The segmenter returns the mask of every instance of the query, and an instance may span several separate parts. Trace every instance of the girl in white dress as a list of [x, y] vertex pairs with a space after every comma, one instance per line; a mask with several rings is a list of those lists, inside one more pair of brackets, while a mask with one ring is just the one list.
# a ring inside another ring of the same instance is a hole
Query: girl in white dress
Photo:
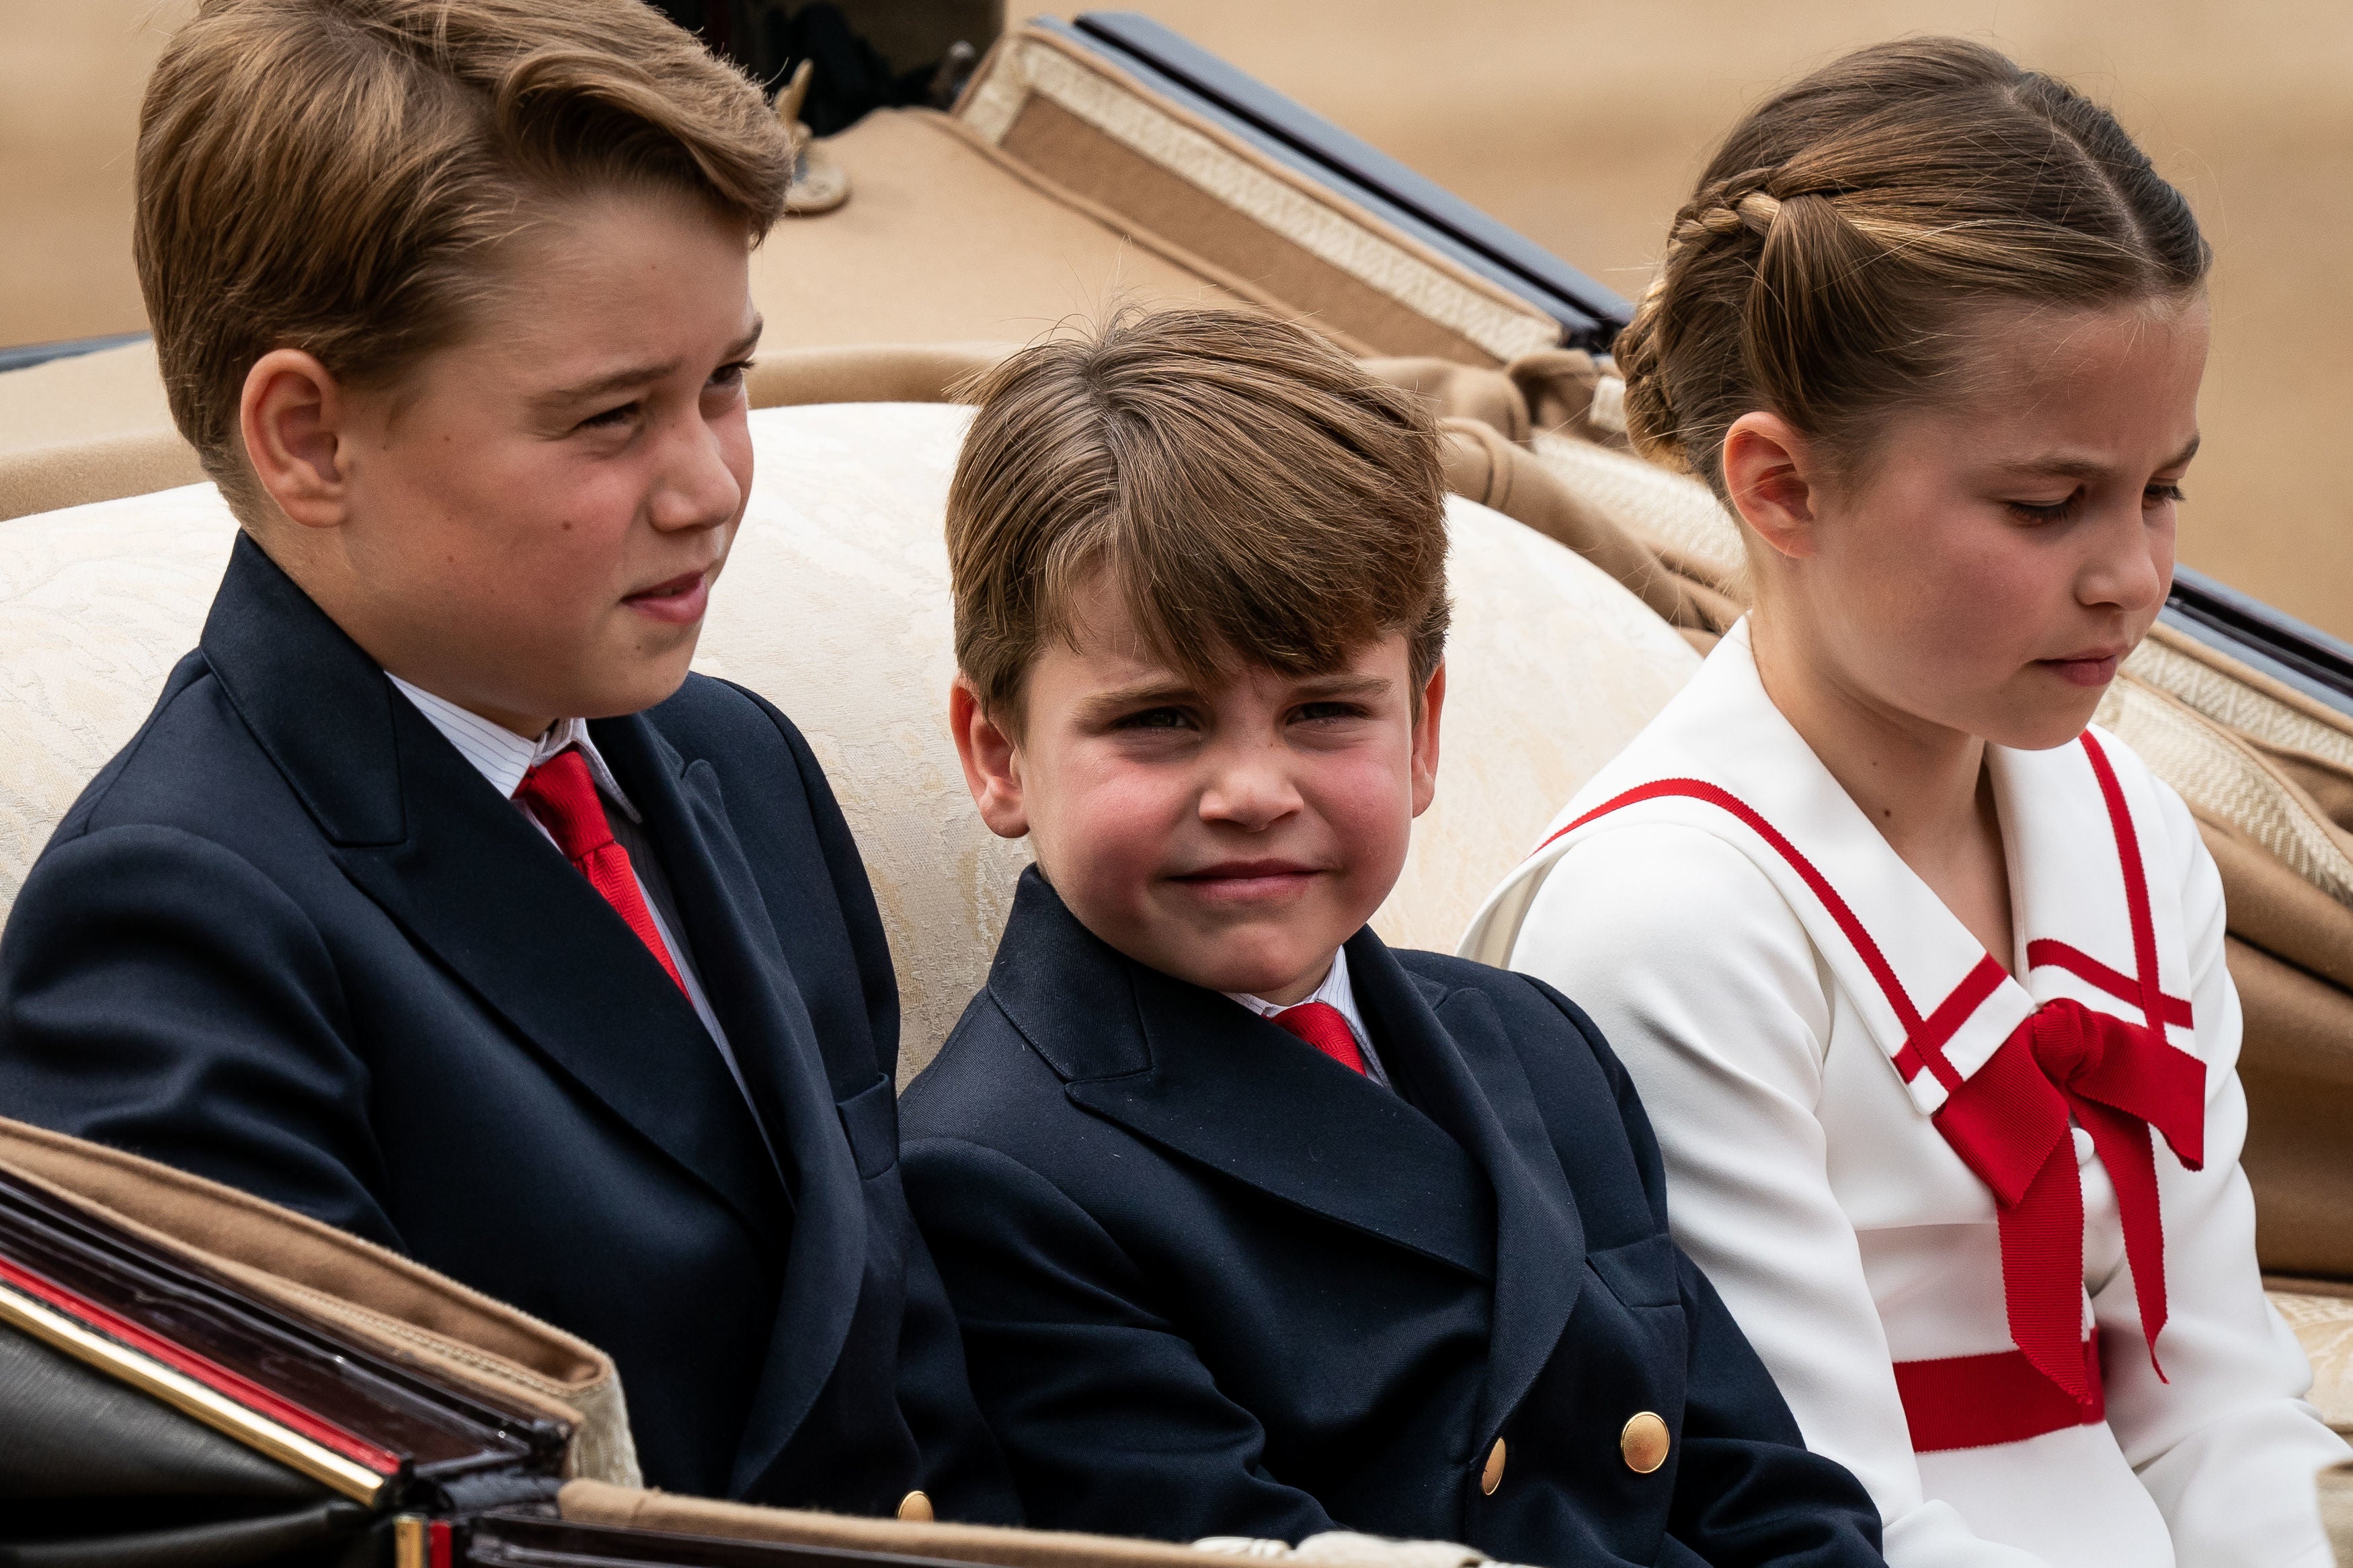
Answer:
[[2327, 1564], [2311, 1477], [2347, 1450], [2301, 1400], [2310, 1370], [2262, 1291], [2240, 1151], [2246, 1124], [2220, 879], [2187, 809], [2122, 743], [2087, 724], [2103, 690], [2165, 601], [2208, 342], [2207, 249], [2188, 207], [2109, 115], [2061, 83], [1958, 40], [1915, 40], [1848, 56], [1759, 106], [1732, 133], [1672, 228], [1663, 274], [1617, 344], [1633, 441], [1703, 477], [1743, 521], [1755, 605], [1661, 717], [1563, 811], [1546, 847], [1492, 900], [1481, 926], [1521, 919], [1511, 963], [1575, 996], [1627, 1062], [1665, 1150], [1672, 1224], [1777, 1376], [1811, 1447], [1847, 1464], [1875, 1495], [1897, 1568]]

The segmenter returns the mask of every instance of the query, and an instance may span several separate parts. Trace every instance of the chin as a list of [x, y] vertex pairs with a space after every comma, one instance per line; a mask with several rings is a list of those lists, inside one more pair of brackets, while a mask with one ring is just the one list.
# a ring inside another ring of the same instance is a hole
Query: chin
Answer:
[[2103, 690], [2086, 701], [2070, 704], [2063, 709], [2012, 717], [2010, 721], [1984, 733], [1985, 740], [2015, 751], [2047, 751], [2073, 742], [2091, 722]]
[[1245, 952], [1199, 952], [1197, 948], [1178, 977], [1207, 989], [1226, 993], [1261, 995], [1290, 984], [1313, 960], [1305, 955], [1275, 955], [1261, 950]]
[[575, 714], [585, 719], [605, 719], [628, 716], [661, 703], [681, 689], [689, 672], [688, 660], [680, 660], [674, 669], [644, 672], [633, 679], [610, 682], [584, 696]]

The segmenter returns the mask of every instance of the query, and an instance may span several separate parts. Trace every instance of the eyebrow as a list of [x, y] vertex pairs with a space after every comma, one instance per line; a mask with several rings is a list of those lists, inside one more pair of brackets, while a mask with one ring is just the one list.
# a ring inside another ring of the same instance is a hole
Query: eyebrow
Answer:
[[1126, 711], [1200, 700], [1201, 694], [1197, 687], [1185, 681], [1154, 679], [1093, 694], [1082, 701], [1082, 722], [1101, 723]]
[[[1082, 703], [1082, 722], [1101, 723], [1123, 713], [1154, 707], [1202, 700], [1203, 694], [1197, 685], [1181, 679], [1152, 679], [1092, 695]], [[1386, 695], [1394, 684], [1386, 677], [1337, 674], [1305, 679], [1293, 689], [1294, 700], [1315, 701], [1353, 698], [1369, 700]]]
[[[2093, 459], [2055, 456], [2003, 466], [2002, 471], [2008, 475], [2094, 479], [2106, 477], [2111, 471], [2107, 465]], [[2180, 452], [2159, 466], [2160, 469], [2179, 468], [2191, 460], [2201, 447], [2202, 436], [2194, 436]]]
[[1312, 678], [1301, 683], [1296, 694], [1306, 700], [1327, 700], [1344, 698], [1373, 699], [1386, 695], [1394, 684], [1386, 677], [1336, 674], [1329, 676]]
[[[586, 381], [549, 392], [533, 400], [538, 406], [551, 408], [596, 401], [628, 389], [661, 380], [676, 373], [684, 361], [676, 357], [668, 361], [626, 366]], [[722, 363], [732, 363], [750, 353], [765, 331], [765, 320], [756, 316], [748, 330], [723, 352]]]

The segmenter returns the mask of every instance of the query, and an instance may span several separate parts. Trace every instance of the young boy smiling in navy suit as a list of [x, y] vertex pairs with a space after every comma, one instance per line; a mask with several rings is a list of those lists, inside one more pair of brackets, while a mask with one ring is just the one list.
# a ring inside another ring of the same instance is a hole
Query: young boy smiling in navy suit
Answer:
[[1626, 1077], [1583, 1015], [1537, 982], [1447, 957], [1390, 951], [1364, 925], [1400, 874], [1412, 820], [1433, 797], [1445, 689], [1444, 498], [1429, 417], [1300, 330], [1250, 316], [1206, 310], [1120, 319], [1094, 338], [1034, 346], [987, 375], [948, 503], [960, 670], [952, 720], [970, 788], [989, 827], [1033, 847], [988, 984], [902, 1104], [908, 1188], [962, 1322], [976, 1388], [1034, 1524], [1176, 1537], [1302, 1538], [1335, 1528], [1461, 1542], [1523, 1563], [1863, 1563], [1879, 1562], [1877, 1514], [1852, 1476], [1806, 1451], [1785, 1404], [1709, 1286], [1668, 1238], [1657, 1149]]
[[670, 1489], [863, 1512], [1009, 1520], [1012, 1494], [967, 1388], [955, 1325], [902, 1194], [895, 1158], [896, 993], [881, 929], [854, 844], [806, 742], [773, 706], [687, 668], [753, 477], [742, 371], [761, 330], [748, 293], [747, 253], [780, 212], [792, 152], [758, 90], [636, 0], [208, 0], [164, 53], [147, 94], [139, 156], [138, 260], [174, 413], [244, 525], [204, 632], [138, 736], [85, 792], [27, 879], [0, 946], [0, 1112], [116, 1144], [248, 1190], [400, 1251], [602, 1345], [620, 1367], [645, 1479]]

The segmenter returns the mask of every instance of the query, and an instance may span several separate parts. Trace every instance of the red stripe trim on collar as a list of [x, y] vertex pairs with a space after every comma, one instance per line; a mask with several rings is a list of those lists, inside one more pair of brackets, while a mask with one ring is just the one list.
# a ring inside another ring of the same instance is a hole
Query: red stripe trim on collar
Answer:
[[[1720, 786], [1696, 779], [1669, 778], [1631, 788], [1581, 815], [1544, 839], [1535, 853], [1605, 815], [1650, 800], [1671, 797], [1693, 798], [1725, 810], [1757, 834], [1799, 873], [1861, 956], [1905, 1031], [1905, 1042], [1892, 1059], [1906, 1083], [1928, 1070], [1948, 1092], [1964, 1080], [1944, 1054], [1944, 1047], [2001, 984], [2008, 971], [1988, 953], [1925, 1020], [1877, 944], [1821, 872], [1785, 837], [1750, 805]], [[2153, 917], [2137, 834], [2114, 767], [2088, 730], [2079, 737], [2098, 783], [2117, 847], [2139, 978], [2125, 975], [2068, 944], [2045, 938], [2030, 942], [2026, 956], [2029, 968], [2051, 965], [2065, 969], [2120, 1000], [2141, 1006], [2152, 1029], [2191, 1023], [2191, 1004], [2163, 993], [2159, 981]]]
[[[2066, 943], [2052, 939], [2036, 939], [2029, 943], [2027, 955], [2029, 967], [2055, 967], [2065, 969], [2118, 1000], [2137, 1005], [2143, 999], [2138, 982]], [[2192, 1005], [2189, 1000], [2161, 994], [2160, 1002], [2164, 1023], [2187, 1028], [2193, 1026]]]
[[2102, 747], [2087, 730], [2080, 739], [2096, 778], [2112, 823], [2123, 874], [2139, 984], [2137, 996], [2149, 1027], [2162, 1033], [2166, 999], [2161, 990], [2151, 906], [2136, 831], [2119, 782]]
[[1820, 900], [1854, 947], [1883, 990], [1909, 1037], [1921, 1028], [1923, 1019], [1877, 944], [1828, 880], [1793, 844], [1752, 807], [1719, 786], [1700, 780], [1675, 778], [1657, 781], [1632, 788], [1584, 814], [1549, 836], [1537, 847], [1534, 854], [1604, 815], [1652, 799], [1678, 796], [1695, 799], [1725, 809], [1759, 835], [1792, 867]]
[[1910, 1082], [1926, 1066], [1948, 1092], [1960, 1085], [1964, 1079], [1947, 1058], [1943, 1047], [2009, 976], [2001, 965], [1988, 953], [1936, 1010], [1911, 1032], [1894, 1059], [1905, 1082]]

